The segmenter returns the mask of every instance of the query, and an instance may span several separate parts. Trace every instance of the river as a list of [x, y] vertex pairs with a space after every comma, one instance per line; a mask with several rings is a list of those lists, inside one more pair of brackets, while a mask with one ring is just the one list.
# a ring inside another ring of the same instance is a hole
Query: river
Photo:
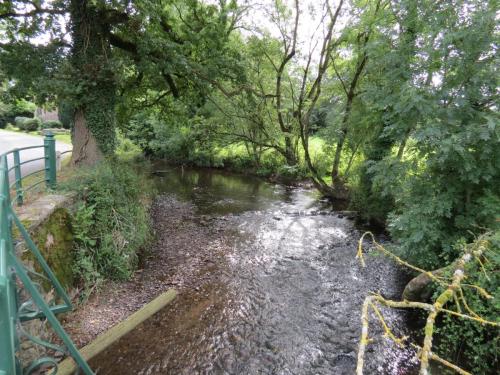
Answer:
[[[160, 193], [153, 205], [167, 217], [172, 199], [190, 206], [199, 225], [213, 227], [214, 242], [218, 232], [230, 249], [218, 255], [218, 261], [208, 260], [199, 277], [207, 276], [205, 281], [194, 286], [180, 286], [180, 293], [175, 302], [144, 323], [91, 362], [98, 374], [316, 374], [354, 374], [360, 330], [360, 314], [362, 301], [368, 293], [377, 291], [390, 298], [399, 298], [407, 275], [384, 257], [367, 255], [367, 267], [363, 268], [355, 257], [357, 242], [362, 232], [352, 220], [341, 215], [326, 202], [321, 201], [314, 190], [282, 186], [253, 177], [235, 175], [208, 169], [184, 169], [157, 165], [156, 181]], [[414, 374], [413, 353], [397, 347], [380, 335], [381, 330], [372, 318], [373, 343], [369, 346], [365, 374]], [[397, 334], [407, 334], [407, 317], [401, 312], [383, 310], [388, 322]], [[175, 251], [161, 244], [170, 242], [167, 237], [156, 247], [156, 251]], [[192, 252], [200, 252], [193, 237]]]

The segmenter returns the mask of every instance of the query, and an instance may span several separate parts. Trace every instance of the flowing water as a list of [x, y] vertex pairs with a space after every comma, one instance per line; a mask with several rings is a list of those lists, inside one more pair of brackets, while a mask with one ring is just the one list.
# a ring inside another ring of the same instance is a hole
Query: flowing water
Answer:
[[[366, 256], [367, 267], [363, 269], [355, 258], [357, 242], [362, 232], [352, 221], [335, 211], [312, 190], [274, 185], [256, 178], [233, 175], [211, 170], [182, 170], [163, 166], [157, 177], [161, 194], [158, 200], [174, 197], [193, 206], [195, 214], [204, 220], [223, 227], [231, 248], [215, 266], [205, 268], [218, 276], [197, 288], [182, 290], [176, 301], [132, 332], [91, 363], [101, 374], [354, 374], [357, 348], [360, 333], [360, 312], [363, 299], [369, 292], [380, 291], [385, 297], [398, 298], [407, 276], [397, 267], [381, 256]], [[372, 338], [379, 337], [369, 346], [365, 374], [414, 374], [413, 353], [396, 347], [380, 335], [381, 331], [372, 317]], [[400, 312], [383, 310], [389, 324], [399, 335], [406, 334], [406, 317]]]

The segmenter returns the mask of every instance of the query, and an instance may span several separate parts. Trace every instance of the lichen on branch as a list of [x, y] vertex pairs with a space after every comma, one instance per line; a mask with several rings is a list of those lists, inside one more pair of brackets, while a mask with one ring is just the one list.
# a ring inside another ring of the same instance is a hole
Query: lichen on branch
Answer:
[[[471, 375], [469, 372], [435, 354], [432, 350], [436, 319], [440, 314], [444, 314], [474, 321], [480, 324], [494, 327], [498, 327], [499, 323], [482, 317], [470, 308], [464, 295], [462, 288], [467, 287], [473, 288], [484, 298], [489, 299], [494, 298], [483, 288], [477, 285], [463, 283], [467, 277], [467, 271], [472, 265], [486, 272], [482, 266], [489, 245], [488, 234], [484, 234], [473, 243], [464, 247], [461, 256], [453, 265], [452, 278], [448, 279], [416, 267], [398, 257], [376, 241], [374, 235], [370, 232], [366, 232], [360, 239], [356, 258], [360, 259], [362, 266], [366, 267], [362, 247], [365, 236], [369, 235], [374, 245], [374, 249], [391, 258], [399, 264], [411, 269], [425, 274], [445, 289], [431, 303], [427, 303], [404, 300], [400, 301], [389, 300], [377, 293], [366, 297], [363, 304], [361, 316], [362, 330], [358, 351], [356, 374], [363, 375], [363, 371], [366, 348], [372, 340], [369, 336], [370, 311], [372, 311], [384, 330], [384, 336], [401, 346], [410, 345], [418, 350], [418, 358], [420, 362], [419, 375], [429, 375], [429, 360], [436, 361], [462, 375]], [[407, 337], [398, 338], [392, 331], [386, 322], [378, 306], [384, 306], [389, 308], [418, 309], [426, 311], [427, 315], [426, 323], [424, 327], [424, 338], [422, 347], [412, 343], [407, 343]], [[456, 304], [457, 312], [444, 307], [452, 301]]]

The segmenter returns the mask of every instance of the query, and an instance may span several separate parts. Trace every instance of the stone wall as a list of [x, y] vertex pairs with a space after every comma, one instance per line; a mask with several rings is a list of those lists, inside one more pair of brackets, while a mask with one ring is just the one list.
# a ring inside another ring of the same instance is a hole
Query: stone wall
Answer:
[[[73, 286], [74, 280], [72, 269], [73, 257], [73, 237], [71, 219], [71, 214], [74, 204], [74, 196], [70, 195], [57, 195], [53, 194], [44, 196], [16, 210], [19, 218], [29, 233], [32, 239], [63, 286], [70, 289]], [[25, 246], [19, 246], [17, 255], [26, 262], [28, 266], [33, 266], [36, 271], [40, 272], [41, 269]]]
[[[72, 213], [75, 202], [74, 195], [57, 195], [53, 194], [43, 196], [34, 201], [16, 209], [16, 213], [38, 248], [62, 285], [66, 290], [70, 290], [74, 285], [75, 279], [72, 268], [74, 253], [74, 248], [72, 226]], [[32, 361], [47, 355], [51, 356], [55, 353], [48, 353], [44, 347], [35, 344], [27, 337], [26, 333], [46, 341], [54, 341], [53, 333], [48, 323], [43, 320], [33, 320], [19, 325], [20, 349], [18, 357], [24, 367]], [[39, 284], [41, 291], [48, 303], [54, 298], [54, 291], [47, 279], [36, 275], [36, 273], [43, 273], [41, 268], [22, 240], [19, 231], [13, 233], [17, 241], [16, 250], [17, 256], [22, 259], [27, 269], [37, 272], [29, 274], [33, 281]], [[21, 300], [29, 298], [19, 284], [21, 292]]]

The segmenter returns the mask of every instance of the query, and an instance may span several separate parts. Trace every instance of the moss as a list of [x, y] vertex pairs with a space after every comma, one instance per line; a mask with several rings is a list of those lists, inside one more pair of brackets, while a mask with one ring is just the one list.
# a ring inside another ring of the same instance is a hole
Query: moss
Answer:
[[[36, 233], [32, 234], [32, 238], [63, 287], [71, 287], [74, 282], [74, 277], [72, 269], [74, 258], [73, 246], [74, 246], [70, 212], [63, 208], [59, 208], [53, 212], [49, 219], [37, 228]], [[41, 267], [35, 261], [35, 270], [40, 273]], [[30, 253], [27, 258], [32, 261], [34, 257]]]
[[[12, 237], [16, 239], [21, 238], [21, 233], [18, 228], [17, 226], [13, 225], [12, 228]], [[20, 220], [22, 225], [25, 227], [23, 228], [29, 228], [32, 222], [29, 220]]]

